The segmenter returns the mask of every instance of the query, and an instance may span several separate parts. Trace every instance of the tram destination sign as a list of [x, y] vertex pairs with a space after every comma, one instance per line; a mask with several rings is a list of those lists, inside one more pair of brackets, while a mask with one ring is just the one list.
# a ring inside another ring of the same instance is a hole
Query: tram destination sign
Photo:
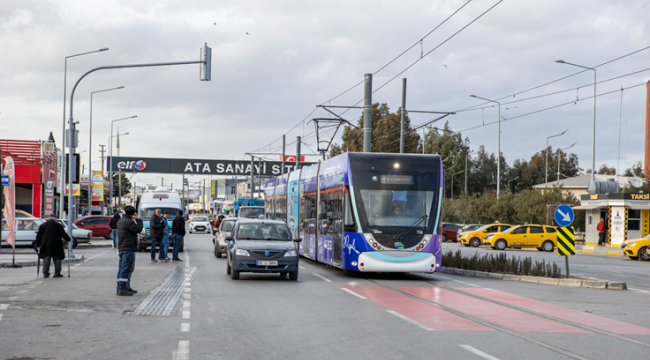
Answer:
[[[107, 171], [119, 172], [120, 168], [123, 172], [152, 173], [183, 174], [212, 175], [250, 175], [252, 171], [255, 175], [272, 176], [276, 176], [281, 175], [282, 162], [278, 161], [256, 161], [252, 168], [251, 161], [241, 160], [186, 159], [170, 158], [114, 157], [107, 156]], [[285, 162], [285, 174], [295, 169], [295, 162]], [[314, 163], [300, 163], [301, 167], [311, 165]]]

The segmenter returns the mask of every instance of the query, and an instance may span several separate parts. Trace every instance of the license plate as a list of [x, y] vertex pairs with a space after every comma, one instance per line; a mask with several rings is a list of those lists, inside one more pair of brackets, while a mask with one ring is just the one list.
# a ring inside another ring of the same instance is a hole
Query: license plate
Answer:
[[278, 266], [278, 261], [256, 261], [256, 265], [261, 266]]

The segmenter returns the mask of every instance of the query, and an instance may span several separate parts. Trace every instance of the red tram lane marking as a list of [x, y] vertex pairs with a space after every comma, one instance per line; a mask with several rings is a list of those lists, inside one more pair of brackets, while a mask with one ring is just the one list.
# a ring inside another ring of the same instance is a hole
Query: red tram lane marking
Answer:
[[529, 314], [468, 296], [444, 289], [433, 287], [398, 287], [398, 289], [429, 300], [451, 308], [508, 328], [517, 331], [558, 333], [591, 333], [585, 330]]
[[350, 286], [348, 285], [344, 287], [388, 309], [407, 317], [412, 320], [434, 330], [469, 331], [492, 331], [493, 329], [452, 314], [445, 311], [378, 286]]
[[543, 314], [570, 321], [583, 325], [617, 334], [650, 335], [650, 328], [644, 327], [623, 322], [559, 306], [500, 291], [483, 289], [467, 288], [456, 288], [472, 294], [481, 296]]

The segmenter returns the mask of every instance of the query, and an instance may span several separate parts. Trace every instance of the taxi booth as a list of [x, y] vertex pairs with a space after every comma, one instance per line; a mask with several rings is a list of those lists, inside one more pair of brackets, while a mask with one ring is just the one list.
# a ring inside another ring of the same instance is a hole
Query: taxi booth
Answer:
[[605, 221], [607, 230], [606, 239], [609, 246], [619, 248], [625, 240], [640, 238], [650, 233], [650, 194], [599, 193], [582, 195], [580, 205], [572, 209], [586, 211], [585, 222], [585, 239], [586, 245], [596, 246], [598, 242], [597, 225], [602, 217]]

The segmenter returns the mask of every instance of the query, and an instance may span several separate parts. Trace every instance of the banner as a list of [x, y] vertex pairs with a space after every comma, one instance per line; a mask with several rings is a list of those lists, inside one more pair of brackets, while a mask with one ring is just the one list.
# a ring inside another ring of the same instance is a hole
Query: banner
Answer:
[[102, 171], [93, 171], [92, 179], [91, 184], [92, 182], [92, 201], [95, 202], [104, 201], [104, 179]]
[[[73, 184], [73, 196], [79, 197], [81, 193], [80, 186], [80, 184]], [[69, 194], [69, 184], [66, 184], [65, 189], [65, 196], [68, 196]]]
[[5, 166], [2, 174], [9, 176], [9, 185], [4, 187], [3, 189], [5, 200], [4, 216], [8, 229], [8, 235], [5, 240], [5, 244], [10, 245], [15, 249], [15, 231], [16, 227], [15, 220], [15, 168], [13, 160], [11, 156], [7, 156], [5, 159]]
[[54, 202], [55, 196], [55, 178], [50, 177], [45, 180], [44, 203], [43, 212], [44, 216], [48, 216], [50, 214], [55, 214], [55, 206]]
[[212, 180], [211, 183], [211, 198], [213, 198], [213, 199], [217, 197], [217, 180]]
[[[278, 176], [282, 174], [282, 163], [278, 161], [268, 161], [256, 162], [252, 167], [250, 161], [242, 160], [221, 160], [199, 159], [152, 158], [118, 157], [112, 157], [112, 171], [116, 172], [121, 168], [122, 172], [143, 173], [163, 173], [186, 174], [211, 175], [250, 175], [252, 171], [255, 175], [274, 176]], [[286, 162], [284, 174], [293, 171], [295, 167], [295, 162]], [[111, 158], [110, 155], [107, 159], [108, 170], [111, 171]], [[313, 165], [315, 163], [301, 163], [301, 167]]]

